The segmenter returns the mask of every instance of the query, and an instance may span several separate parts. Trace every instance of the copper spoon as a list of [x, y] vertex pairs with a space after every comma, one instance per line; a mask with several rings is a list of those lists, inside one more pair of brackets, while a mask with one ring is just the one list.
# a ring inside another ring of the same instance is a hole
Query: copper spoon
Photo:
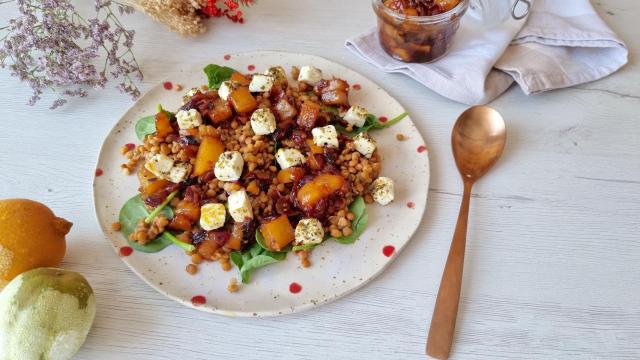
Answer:
[[460, 295], [463, 270], [470, 197], [473, 184], [491, 168], [502, 154], [506, 141], [506, 128], [502, 116], [495, 110], [486, 106], [474, 106], [462, 113], [456, 122], [452, 131], [452, 146], [453, 154], [464, 184], [464, 192], [456, 226], [437, 297], [428, 337], [426, 351], [429, 356], [439, 359], [448, 359], [452, 345]]

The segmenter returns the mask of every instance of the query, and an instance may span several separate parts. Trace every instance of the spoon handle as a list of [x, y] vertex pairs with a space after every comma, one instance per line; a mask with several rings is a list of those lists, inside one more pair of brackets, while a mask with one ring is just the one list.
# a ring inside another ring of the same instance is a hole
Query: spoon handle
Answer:
[[428, 336], [426, 351], [429, 356], [439, 359], [448, 359], [450, 352], [454, 334], [461, 288], [466, 240], [467, 227], [471, 190], [473, 183], [470, 181], [464, 181], [464, 192], [456, 226], [437, 297]]

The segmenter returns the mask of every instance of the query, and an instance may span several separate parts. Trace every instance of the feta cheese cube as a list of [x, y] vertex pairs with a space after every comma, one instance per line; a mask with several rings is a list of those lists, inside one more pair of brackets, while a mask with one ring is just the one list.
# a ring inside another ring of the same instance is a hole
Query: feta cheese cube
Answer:
[[280, 148], [276, 153], [276, 160], [282, 169], [287, 169], [287, 168], [299, 165], [305, 162], [305, 157], [299, 150], [291, 148]]
[[324, 229], [321, 222], [315, 218], [306, 218], [299, 221], [295, 229], [294, 235], [296, 244], [318, 244], [322, 242], [324, 237]]
[[226, 219], [226, 210], [224, 204], [216, 203], [209, 203], [202, 206], [200, 210], [201, 212], [199, 223], [202, 228], [207, 231], [215, 230], [220, 228], [224, 226]]
[[319, 69], [312, 66], [303, 66], [300, 70], [299, 75], [297, 80], [300, 82], [304, 82], [310, 85], [314, 85], [322, 80], [322, 71]]
[[245, 190], [242, 190], [231, 193], [228, 197], [228, 209], [231, 216], [236, 222], [243, 222], [247, 219], [252, 219], [253, 217], [252, 206], [249, 198]]
[[168, 180], [176, 184], [181, 182], [186, 178], [189, 171], [189, 165], [186, 163], [181, 163], [176, 163], [171, 169], [167, 177]]
[[276, 67], [271, 67], [263, 73], [265, 74], [263, 75], [268, 75], [273, 76], [276, 80], [281, 79], [286, 79], [286, 75], [285, 70], [282, 66], [274, 66]]
[[275, 81], [275, 77], [268, 75], [258, 74], [254, 74], [250, 83], [249, 88], [250, 92], [269, 92]]
[[160, 154], [156, 154], [151, 157], [148, 160], [145, 164], [145, 168], [153, 174], [159, 178], [163, 179], [167, 178], [174, 164], [174, 160], [170, 157], [166, 155]]
[[326, 126], [312, 129], [313, 141], [317, 146], [321, 146], [338, 147], [339, 145], [336, 128], [332, 125]]
[[236, 151], [228, 151], [221, 154], [218, 160], [214, 166], [214, 174], [218, 180], [225, 181], [236, 181], [240, 179], [243, 169], [244, 165], [244, 161], [242, 156], [240, 152]]
[[218, 90], [218, 95], [222, 100], [227, 101], [229, 96], [231, 93], [235, 88], [233, 82], [228, 80], [229, 81], [226, 81], [222, 82]]
[[179, 128], [183, 130], [187, 129], [196, 128], [202, 124], [202, 118], [200, 113], [195, 109], [190, 109], [187, 111], [181, 110], [176, 113], [176, 117], [178, 124]]
[[394, 184], [393, 180], [387, 177], [378, 177], [371, 185], [370, 191], [372, 196], [375, 201], [382, 205], [386, 205], [394, 200]]
[[376, 148], [376, 141], [372, 138], [365, 132], [359, 134], [353, 138], [353, 142], [355, 149], [367, 158], [371, 158], [371, 157], [374, 152]]
[[269, 108], [261, 108], [254, 111], [250, 118], [251, 126], [253, 130], [256, 135], [267, 135], [273, 133], [276, 129], [276, 120], [274, 115]]
[[199, 89], [197, 88], [191, 88], [186, 94], [186, 96], [190, 98], [194, 96], [195, 94], [199, 92]]
[[343, 120], [352, 125], [357, 127], [361, 127], [365, 124], [368, 114], [368, 110], [358, 105], [354, 105], [347, 111], [343, 117]]

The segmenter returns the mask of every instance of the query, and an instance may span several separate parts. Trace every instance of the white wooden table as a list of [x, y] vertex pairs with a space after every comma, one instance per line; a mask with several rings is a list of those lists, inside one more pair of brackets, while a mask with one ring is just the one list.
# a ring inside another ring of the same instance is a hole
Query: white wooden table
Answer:
[[[77, 358], [82, 360], [239, 359], [421, 359], [434, 302], [460, 202], [461, 186], [449, 147], [451, 124], [466, 107], [438, 96], [404, 76], [383, 74], [350, 54], [343, 46], [345, 39], [375, 24], [368, 0], [350, 1], [341, 0], [305, 1], [262, 1], [247, 12], [247, 23], [241, 26], [225, 21], [214, 22], [206, 36], [184, 41], [139, 13], [124, 19], [137, 30], [135, 51], [146, 75], [143, 90], [170, 77], [183, 64], [206, 63], [211, 55], [262, 49], [275, 49], [316, 54], [344, 64], [380, 83], [410, 111], [430, 149], [432, 173], [428, 211], [415, 238], [384, 274], [363, 289], [343, 299], [308, 312], [276, 318], [257, 319], [229, 318], [197, 312], [168, 300], [143, 283], [117, 257], [101, 233], [93, 214], [91, 191], [95, 160], [102, 140], [117, 119], [132, 103], [111, 89], [71, 103], [57, 111], [49, 111], [45, 102], [34, 108], [24, 106], [30, 90], [0, 71], [0, 107], [2, 114], [0, 137], [0, 198], [27, 197], [49, 204], [58, 214], [74, 222], [64, 267], [86, 274], [97, 292], [98, 312], [92, 332]], [[610, 78], [575, 88], [527, 98], [515, 87], [492, 104], [508, 120], [509, 140], [505, 155], [494, 170], [474, 188], [464, 282], [453, 356], [457, 359], [525, 358], [530, 359], [640, 359], [640, 127], [640, 67], [635, 60], [640, 56], [640, 39], [637, 32], [640, 3], [634, 0], [595, 1], [598, 11], [631, 49], [631, 63]]]

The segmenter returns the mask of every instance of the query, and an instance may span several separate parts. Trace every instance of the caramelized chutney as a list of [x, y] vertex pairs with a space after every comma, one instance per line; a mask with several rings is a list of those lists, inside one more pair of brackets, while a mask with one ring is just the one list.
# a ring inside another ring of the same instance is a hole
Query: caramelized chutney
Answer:
[[431, 62], [446, 54], [451, 44], [453, 37], [459, 26], [459, 18], [466, 9], [466, 0], [462, 10], [452, 12], [450, 16], [442, 19], [430, 18], [453, 10], [460, 4], [461, 0], [379, 0], [374, 3], [374, 8], [378, 16], [379, 38], [382, 47], [390, 56], [405, 62]]

